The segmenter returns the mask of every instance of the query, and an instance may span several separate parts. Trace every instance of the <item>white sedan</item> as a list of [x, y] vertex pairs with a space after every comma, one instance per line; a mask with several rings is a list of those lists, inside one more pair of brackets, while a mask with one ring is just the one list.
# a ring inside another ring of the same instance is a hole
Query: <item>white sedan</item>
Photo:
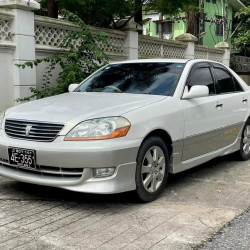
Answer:
[[160, 60], [143, 60], [119, 62], [112, 63], [102, 68], [78, 85], [71, 85], [68, 93], [23, 104], [9, 109], [0, 115], [0, 175], [24, 182], [57, 187], [81, 192], [108, 194], [135, 190], [142, 201], [151, 201], [157, 198], [165, 187], [169, 173], [177, 173], [193, 167], [219, 156], [229, 154], [237, 151], [240, 158], [246, 161], [250, 156], [249, 88], [243, 80], [229, 68], [217, 62], [202, 60]]

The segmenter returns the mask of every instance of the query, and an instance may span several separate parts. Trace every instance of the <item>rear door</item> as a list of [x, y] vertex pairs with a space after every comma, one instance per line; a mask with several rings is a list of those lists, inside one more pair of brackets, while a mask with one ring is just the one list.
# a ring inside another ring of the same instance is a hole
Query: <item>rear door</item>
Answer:
[[213, 67], [212, 71], [213, 71], [216, 82], [216, 92], [221, 98], [223, 105], [223, 109], [224, 115], [223, 119], [224, 133], [223, 139], [225, 146], [229, 145], [235, 142], [244, 123], [247, 114], [248, 102], [249, 102], [247, 93], [243, 89], [238, 82], [225, 67], [219, 64], [213, 63]]

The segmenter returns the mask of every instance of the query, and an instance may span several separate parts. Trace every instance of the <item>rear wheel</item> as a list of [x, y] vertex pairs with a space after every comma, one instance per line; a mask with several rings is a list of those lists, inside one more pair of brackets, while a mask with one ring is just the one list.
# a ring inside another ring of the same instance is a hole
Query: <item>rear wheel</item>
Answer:
[[144, 141], [139, 151], [137, 159], [136, 178], [136, 191], [139, 197], [142, 201], [147, 202], [152, 201], [159, 197], [165, 186], [167, 180], [168, 174], [169, 160], [168, 155], [167, 148], [165, 144], [161, 138], [153, 136], [155, 137], [150, 137]]
[[240, 159], [245, 161], [249, 159], [250, 157], [250, 120], [247, 120], [247, 121], [243, 129], [241, 141], [240, 149], [239, 153]]

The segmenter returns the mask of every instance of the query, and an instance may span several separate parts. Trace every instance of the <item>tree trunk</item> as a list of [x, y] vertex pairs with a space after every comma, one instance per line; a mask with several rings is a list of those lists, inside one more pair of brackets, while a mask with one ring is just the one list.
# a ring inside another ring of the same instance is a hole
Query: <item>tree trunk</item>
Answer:
[[141, 0], [140, 2], [142, 3], [137, 7], [139, 8], [135, 9], [134, 13], [125, 21], [127, 22], [125, 22], [120, 26], [116, 28], [119, 29], [120, 29], [126, 26], [131, 19], [134, 18], [137, 13], [142, 7], [143, 5], [147, 0]]
[[58, 0], [48, 0], [48, 17], [54, 18], [58, 18]]
[[159, 13], [159, 22], [157, 23], [158, 27], [159, 38], [162, 38], [163, 40], [163, 24], [162, 20], [163, 22], [163, 17], [162, 13]]
[[[140, 0], [135, 0], [135, 9], [136, 15], [135, 13], [134, 20], [135, 22], [140, 24], [141, 26], [142, 24], [142, 1]], [[137, 32], [140, 34], [142, 34], [142, 30]]]
[[187, 13], [187, 33], [189, 33], [195, 36], [195, 29], [196, 15], [193, 10], [189, 10]]

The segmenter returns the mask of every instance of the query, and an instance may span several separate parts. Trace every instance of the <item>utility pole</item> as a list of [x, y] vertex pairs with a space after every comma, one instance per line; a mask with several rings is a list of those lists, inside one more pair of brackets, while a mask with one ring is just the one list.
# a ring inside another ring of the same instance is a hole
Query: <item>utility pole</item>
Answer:
[[226, 42], [228, 41], [228, 32], [229, 34], [228, 29], [228, 12], [229, 4], [229, 0], [225, 0], [225, 14], [223, 18], [223, 41]]
[[200, 13], [199, 28], [199, 34], [198, 39], [199, 39], [198, 43], [201, 44], [202, 44], [202, 39], [201, 34], [204, 32], [205, 22], [204, 6], [204, 0], [201, 0], [200, 2], [200, 6], [201, 10]]

